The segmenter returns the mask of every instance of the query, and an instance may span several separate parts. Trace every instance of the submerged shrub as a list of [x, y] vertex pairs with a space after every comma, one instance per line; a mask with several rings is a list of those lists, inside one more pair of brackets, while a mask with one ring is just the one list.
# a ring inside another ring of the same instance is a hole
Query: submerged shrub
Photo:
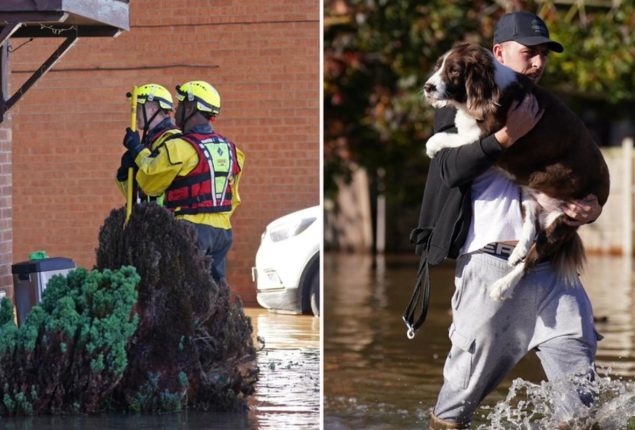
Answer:
[[125, 213], [123, 209], [113, 210], [100, 231], [96, 267], [101, 270], [117, 268], [126, 265], [135, 266], [141, 277], [137, 309], [139, 316], [139, 327], [127, 349], [129, 363], [122, 380], [114, 392], [111, 404], [118, 409], [149, 412], [156, 411], [174, 411], [188, 408], [193, 409], [235, 410], [245, 408], [247, 397], [252, 394], [257, 380], [256, 353], [253, 345], [251, 320], [245, 315], [239, 300], [231, 301], [229, 285], [215, 283], [210, 274], [210, 261], [196, 246], [195, 231], [188, 223], [176, 220], [170, 212], [154, 204], [136, 205], [126, 228], [124, 224]]
[[57, 275], [52, 277], [43, 293], [42, 302], [32, 308], [19, 328], [15, 327], [11, 302], [4, 298], [0, 306], [0, 385], [3, 389], [3, 397], [0, 406], [0, 414], [5, 415], [82, 412], [87, 413], [99, 411], [122, 377], [127, 364], [125, 349], [137, 327], [138, 317], [132, 312], [137, 300], [136, 285], [140, 278], [133, 267], [123, 267], [118, 270], [90, 271], [80, 268], [70, 272], [67, 276]]
[[24, 415], [50, 413], [92, 413], [108, 410], [143, 412], [177, 411], [188, 408], [206, 410], [234, 410], [246, 407], [247, 397], [253, 393], [258, 374], [251, 322], [245, 315], [240, 300], [231, 301], [229, 287], [225, 282], [217, 286], [210, 274], [210, 262], [197, 247], [194, 230], [186, 223], [178, 221], [166, 209], [153, 205], [142, 204], [135, 207], [129, 222], [124, 229], [124, 209], [113, 210], [100, 230], [95, 270], [77, 269], [64, 276], [55, 276], [49, 281], [40, 304], [33, 307], [20, 328], [15, 326], [12, 305], [6, 298], [0, 304], [0, 415]]

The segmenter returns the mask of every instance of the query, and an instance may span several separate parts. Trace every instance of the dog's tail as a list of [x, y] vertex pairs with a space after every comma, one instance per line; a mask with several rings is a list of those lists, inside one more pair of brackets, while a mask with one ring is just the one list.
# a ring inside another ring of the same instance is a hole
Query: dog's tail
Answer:
[[554, 267], [564, 283], [568, 286], [574, 286], [578, 284], [578, 278], [583, 269], [586, 262], [584, 247], [576, 228], [568, 227], [572, 233], [570, 239], [564, 242], [558, 252], [554, 255], [553, 260]]
[[540, 231], [535, 244], [528, 254], [526, 261], [526, 270], [534, 266], [541, 261], [551, 260], [560, 279], [568, 286], [575, 286], [578, 282], [578, 277], [584, 267], [586, 260], [585, 253], [582, 241], [577, 231], [577, 227], [570, 226], [564, 222], [566, 216], [562, 215], [544, 230]]

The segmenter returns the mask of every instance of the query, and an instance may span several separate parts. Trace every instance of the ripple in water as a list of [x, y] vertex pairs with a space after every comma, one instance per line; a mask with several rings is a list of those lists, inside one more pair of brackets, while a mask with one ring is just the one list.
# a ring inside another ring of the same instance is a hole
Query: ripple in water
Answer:
[[[575, 377], [565, 380], [535, 384], [519, 378], [514, 380], [505, 399], [492, 407], [480, 407], [481, 416], [488, 423], [477, 426], [478, 430], [503, 429], [535, 430], [552, 429], [580, 429], [603, 430], [635, 429], [635, 382], [610, 377], [611, 369], [606, 369], [595, 375], [593, 382], [583, 376]], [[576, 390], [583, 396], [590, 396], [596, 399], [590, 406], [585, 406], [575, 394]]]

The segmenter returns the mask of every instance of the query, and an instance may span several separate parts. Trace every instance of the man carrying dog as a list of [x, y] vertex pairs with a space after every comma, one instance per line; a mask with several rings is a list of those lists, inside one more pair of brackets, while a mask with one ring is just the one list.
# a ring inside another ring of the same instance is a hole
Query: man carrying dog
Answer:
[[[468, 145], [440, 150], [431, 161], [417, 232], [414, 239], [427, 264], [438, 264], [447, 257], [456, 258], [456, 290], [452, 300], [453, 321], [449, 333], [452, 345], [444, 367], [444, 382], [430, 421], [430, 430], [467, 429], [477, 407], [524, 355], [532, 350], [536, 351], [549, 381], [573, 375], [592, 375], [597, 343], [590, 302], [581, 284], [573, 288], [564, 286], [558, 279], [550, 262], [542, 262], [524, 276], [509, 300], [495, 301], [488, 296], [487, 288], [510, 271], [506, 258], [522, 233], [521, 188], [493, 167], [502, 152], [531, 130], [542, 116], [535, 97], [529, 96], [510, 109], [505, 126], [494, 134]], [[533, 13], [517, 12], [503, 16], [495, 28], [493, 54], [499, 62], [537, 82], [543, 74], [549, 53], [563, 51], [562, 45], [550, 39], [545, 23]], [[581, 200], [567, 202], [562, 208], [572, 226], [592, 222], [602, 213], [596, 196], [591, 195]], [[434, 132], [454, 131], [454, 108], [442, 108], [436, 113]], [[593, 399], [580, 393], [581, 404], [589, 404]], [[564, 413], [563, 421], [572, 418]]]

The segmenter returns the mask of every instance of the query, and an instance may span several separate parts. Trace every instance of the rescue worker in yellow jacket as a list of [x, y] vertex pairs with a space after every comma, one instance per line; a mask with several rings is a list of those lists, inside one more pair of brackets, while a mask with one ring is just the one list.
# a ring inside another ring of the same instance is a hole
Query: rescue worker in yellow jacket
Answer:
[[168, 139], [154, 151], [144, 147], [135, 133], [129, 132], [123, 144], [134, 156], [139, 169], [136, 179], [143, 192], [150, 196], [165, 194], [163, 205], [174, 213], [177, 218], [192, 223], [197, 233], [198, 244], [213, 260], [211, 269], [213, 278], [218, 282], [225, 278], [225, 260], [233, 240], [230, 218], [240, 202], [238, 188], [244, 161], [244, 154], [231, 142], [213, 129], [212, 123], [220, 112], [221, 100], [218, 91], [209, 83], [202, 81], [190, 81], [176, 87], [178, 104], [175, 116], [176, 125], [184, 132], [181, 136]]
[[[139, 143], [151, 151], [156, 151], [167, 140], [181, 135], [181, 131], [175, 126], [170, 116], [173, 109], [173, 98], [169, 91], [161, 85], [151, 83], [140, 86], [136, 89], [137, 95], [137, 128], [144, 131]], [[138, 170], [131, 152], [127, 150], [122, 157], [121, 163], [116, 176], [118, 188], [126, 196], [128, 169], [132, 167], [136, 176]], [[155, 196], [150, 198], [142, 193], [135, 184], [134, 200], [156, 200]], [[125, 139], [131, 134], [135, 134], [131, 131], [127, 131]], [[131, 97], [130, 92], [127, 97]]]

